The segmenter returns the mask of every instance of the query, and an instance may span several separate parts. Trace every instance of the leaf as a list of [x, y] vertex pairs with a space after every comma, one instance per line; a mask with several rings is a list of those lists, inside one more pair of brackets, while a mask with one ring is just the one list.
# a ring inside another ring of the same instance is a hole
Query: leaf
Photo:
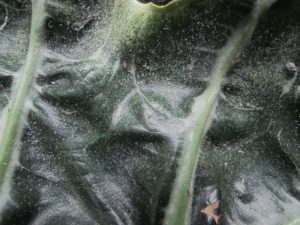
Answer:
[[39, 225], [68, 224], [184, 225], [227, 224], [299, 224], [300, 192], [299, 168], [300, 164], [299, 133], [299, 3], [293, 0], [223, 1], [192, 0], [154, 1], [146, 4], [133, 0], [85, 0], [10, 1], [2, 0], [0, 4], [0, 174], [0, 225], [23, 224]]

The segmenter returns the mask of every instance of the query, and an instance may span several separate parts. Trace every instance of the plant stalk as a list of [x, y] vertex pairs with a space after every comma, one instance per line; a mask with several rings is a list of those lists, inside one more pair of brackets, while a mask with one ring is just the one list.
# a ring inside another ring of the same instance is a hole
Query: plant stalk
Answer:
[[32, 0], [32, 10], [31, 27], [28, 50], [25, 62], [23, 66], [17, 74], [14, 86], [12, 92], [11, 100], [3, 113], [1, 121], [0, 142], [0, 219], [1, 217], [1, 212], [6, 203], [9, 198], [9, 191], [14, 171], [14, 169], [18, 163], [19, 147], [20, 149], [23, 128], [27, 113], [27, 108], [26, 101], [29, 101], [30, 92], [36, 71], [40, 61], [40, 52], [42, 45], [44, 33], [44, 26], [46, 17], [45, 6], [45, 0]]
[[190, 217], [191, 212], [193, 184], [195, 171], [201, 150], [201, 146], [204, 137], [209, 126], [216, 107], [224, 78], [229, 69], [233, 66], [236, 60], [240, 55], [242, 51], [250, 40], [260, 17], [265, 10], [270, 7], [274, 0], [257, 0], [257, 1], [252, 11], [246, 19], [240, 23], [218, 55], [216, 63], [212, 70], [210, 83], [202, 95], [195, 98], [191, 113], [187, 120], [188, 122], [182, 150], [181, 157], [179, 158], [178, 167], [169, 202], [165, 212], [164, 225], [190, 225]]

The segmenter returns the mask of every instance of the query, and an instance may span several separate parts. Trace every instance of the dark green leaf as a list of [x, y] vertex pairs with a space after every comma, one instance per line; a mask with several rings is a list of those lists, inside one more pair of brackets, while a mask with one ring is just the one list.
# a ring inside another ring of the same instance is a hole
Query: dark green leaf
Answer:
[[300, 95], [299, 61], [300, 5], [297, 0], [220, 0], [184, 0], [141, 2], [134, 0], [34, 0], [30, 1], [0, 0], [0, 225], [7, 225], [76, 225], [131, 225], [200, 225], [211, 224], [300, 225]]

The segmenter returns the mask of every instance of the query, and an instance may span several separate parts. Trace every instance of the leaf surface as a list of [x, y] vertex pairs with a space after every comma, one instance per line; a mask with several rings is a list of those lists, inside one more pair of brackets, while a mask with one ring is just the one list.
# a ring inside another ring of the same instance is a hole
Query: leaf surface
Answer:
[[254, 224], [261, 225], [298, 224], [300, 211], [300, 188], [299, 169], [300, 165], [299, 114], [299, 46], [300, 6], [297, 1], [246, 0], [238, 1], [175, 0], [168, 2], [143, 3], [133, 0], [96, 1], [88, 0], [4, 1], [0, 2], [0, 108], [1, 112], [0, 159], [0, 199], [1, 225], [23, 224], [38, 225], [71, 224], [85, 225], [94, 224], [155, 225]]

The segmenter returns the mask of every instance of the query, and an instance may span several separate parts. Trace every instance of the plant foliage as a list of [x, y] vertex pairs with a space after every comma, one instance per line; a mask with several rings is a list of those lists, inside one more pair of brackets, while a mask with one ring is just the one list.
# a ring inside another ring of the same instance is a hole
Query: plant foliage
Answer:
[[174, 0], [170, 1], [104, 0], [0, 0], [0, 225], [59, 225], [63, 224], [82, 225], [203, 225], [208, 224], [295, 225], [300, 224], [300, 90], [299, 64], [300, 5], [298, 0]]

